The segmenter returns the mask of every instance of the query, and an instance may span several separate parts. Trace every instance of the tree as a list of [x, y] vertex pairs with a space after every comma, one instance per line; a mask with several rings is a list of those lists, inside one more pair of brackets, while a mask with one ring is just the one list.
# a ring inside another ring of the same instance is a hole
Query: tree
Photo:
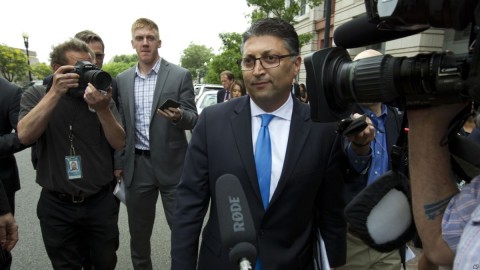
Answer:
[[[296, 24], [295, 17], [300, 13], [301, 4], [308, 4], [312, 8], [321, 4], [324, 0], [299, 0], [297, 1], [291, 0], [287, 2], [290, 4], [286, 5], [286, 0], [247, 0], [247, 4], [250, 8], [251, 6], [255, 7], [250, 16], [253, 22], [263, 18], [267, 18], [269, 15], [280, 18], [284, 19], [292, 24]], [[300, 47], [309, 42], [313, 37], [313, 33], [307, 33], [299, 35]]]
[[212, 61], [208, 65], [208, 67], [205, 78], [205, 81], [211, 83], [220, 83], [220, 79], [219, 75], [222, 71], [226, 70], [230, 70], [234, 74], [235, 78], [242, 78], [242, 74], [237, 62], [241, 57], [240, 48], [242, 41], [241, 34], [232, 32], [230, 33], [223, 33], [219, 34], [219, 37], [222, 41], [223, 45], [221, 49], [222, 52], [217, 56], [213, 57]]
[[136, 63], [138, 61], [138, 57], [137, 54], [132, 54], [130, 55], [119, 55], [114, 57], [112, 62], [117, 63]]
[[44, 63], [36, 63], [32, 65], [32, 73], [34, 77], [40, 80], [42, 80], [46, 77], [52, 74], [52, 70], [50, 66]]
[[0, 45], [0, 71], [3, 77], [12, 83], [16, 78], [20, 78], [26, 74], [30, 68], [28, 64], [28, 59], [25, 53], [24, 53], [19, 49], [12, 48], [5, 45]]
[[204, 45], [197, 45], [191, 42], [189, 45], [183, 52], [180, 59], [180, 65], [185, 68], [188, 69], [197, 83], [199, 83], [201, 77], [205, 77], [205, 71], [210, 61], [215, 55], [212, 48], [208, 48]]
[[109, 73], [113, 78], [117, 76], [120, 73], [135, 65], [137, 63], [138, 59], [137, 55], [135, 54], [131, 54], [133, 55], [122, 55], [116, 56], [114, 57], [112, 62], [103, 65], [102, 70], [103, 70]]

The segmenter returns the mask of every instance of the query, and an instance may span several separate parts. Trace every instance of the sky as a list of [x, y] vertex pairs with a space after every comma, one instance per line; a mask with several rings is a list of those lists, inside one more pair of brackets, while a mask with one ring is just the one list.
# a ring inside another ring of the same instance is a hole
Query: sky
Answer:
[[2, 13], [0, 17], [0, 44], [21, 49], [25, 49], [22, 33], [29, 33], [29, 51], [36, 51], [38, 60], [49, 65], [49, 54], [53, 46], [61, 43], [83, 30], [92, 30], [101, 36], [105, 44], [105, 62], [110, 61], [115, 55], [130, 54], [136, 53], [131, 44], [131, 25], [137, 18], [144, 17], [151, 19], [158, 24], [162, 46], [159, 51], [161, 57], [178, 65], [183, 51], [191, 43], [212, 48], [216, 55], [221, 46], [220, 33], [232, 32], [243, 33], [249, 25], [249, 20], [245, 17], [251, 10], [247, 5], [245, 0], [154, 0], [129, 1], [83, 0], [78, 1], [64, 0], [8, 0], [1, 3]]

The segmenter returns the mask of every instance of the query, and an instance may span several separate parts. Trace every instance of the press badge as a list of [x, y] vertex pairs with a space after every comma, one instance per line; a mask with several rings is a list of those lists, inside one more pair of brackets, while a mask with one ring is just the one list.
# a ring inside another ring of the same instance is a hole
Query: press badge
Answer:
[[82, 178], [82, 174], [81, 157], [79, 156], [67, 156], [65, 157], [66, 169], [67, 175], [69, 180], [78, 179]]
[[75, 154], [75, 149], [73, 143], [74, 138], [72, 125], [69, 126], [70, 132], [69, 136], [70, 146], [70, 155], [65, 157], [66, 170], [67, 174], [69, 180], [79, 179], [82, 178], [81, 156]]

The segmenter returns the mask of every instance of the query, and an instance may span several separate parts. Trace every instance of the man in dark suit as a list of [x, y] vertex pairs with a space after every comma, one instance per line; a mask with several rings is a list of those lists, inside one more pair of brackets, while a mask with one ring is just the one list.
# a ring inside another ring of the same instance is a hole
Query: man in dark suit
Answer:
[[[146, 18], [140, 18], [132, 24], [132, 46], [136, 49], [138, 56], [138, 64], [117, 76], [117, 82], [120, 110], [126, 133], [126, 144], [123, 157], [123, 180], [125, 184], [126, 205], [128, 213], [132, 262], [135, 269], [152, 269], [150, 241], [155, 217], [155, 212], [158, 196], [160, 192], [166, 219], [170, 227], [175, 205], [176, 188], [179, 181], [188, 144], [185, 131], [193, 129], [197, 119], [197, 113], [194, 98], [194, 90], [191, 75], [189, 71], [171, 63], [160, 57], [158, 50], [161, 46], [158, 27], [156, 23]], [[167, 99], [172, 99], [180, 103], [180, 107], [176, 108], [158, 109]]]
[[[206, 108], [200, 116], [190, 142], [181, 179], [177, 193], [177, 207], [175, 213], [172, 234], [172, 270], [196, 269], [198, 260], [198, 269], [238, 269], [238, 265], [229, 261], [229, 249], [222, 245], [218, 216], [215, 185], [218, 178], [225, 174], [232, 174], [236, 176], [245, 192], [257, 235], [255, 245], [259, 257], [253, 269], [271, 270], [276, 269], [313, 269], [315, 234], [318, 227], [325, 242], [330, 266], [334, 268], [345, 263], [345, 244], [346, 226], [343, 217], [343, 205], [342, 195], [343, 185], [340, 140], [335, 134], [335, 124], [311, 122], [309, 106], [291, 96], [292, 79], [299, 73], [301, 62], [298, 37], [293, 26], [277, 17], [256, 21], [243, 35], [241, 70], [249, 95], [233, 99], [228, 102]], [[271, 151], [257, 149], [261, 119], [266, 115], [274, 115], [268, 127], [271, 140]], [[271, 155], [271, 173], [264, 173], [253, 157], [259, 154]], [[209, 204], [210, 215], [203, 231], [200, 252], [198, 252], [200, 233]], [[263, 178], [267, 176], [270, 182], [265, 193], [258, 181], [259, 175]]]
[[[19, 173], [14, 153], [18, 152], [26, 148], [19, 140], [16, 132], [22, 92], [21, 88], [3, 78], [0, 78], [0, 183], [3, 187], [0, 191], [1, 200], [0, 210], [1, 220], [7, 222], [1, 222], [0, 227], [10, 230], [15, 223], [13, 216], [15, 211], [15, 192], [20, 189]], [[16, 242], [12, 246], [6, 249], [8, 253]], [[7, 237], [11, 237], [11, 232], [8, 231]], [[6, 256], [10, 257], [10, 254], [6, 253]], [[10, 225], [6, 227], [2, 225]], [[18, 240], [18, 234], [16, 239]]]
[[221, 84], [223, 85], [224, 89], [218, 91], [217, 94], [217, 103], [221, 103], [230, 99], [230, 88], [234, 80], [234, 74], [230, 71], [226, 70], [222, 72], [221, 72], [220, 76]]
[[12, 131], [17, 129], [18, 116], [20, 107], [20, 101], [22, 93], [21, 88], [3, 78], [0, 78], [0, 179], [3, 183], [6, 194], [13, 214], [14, 214], [15, 204], [15, 192], [20, 189], [20, 183], [18, 170], [14, 153], [19, 152], [27, 147], [20, 143], [17, 133], [12, 133]]

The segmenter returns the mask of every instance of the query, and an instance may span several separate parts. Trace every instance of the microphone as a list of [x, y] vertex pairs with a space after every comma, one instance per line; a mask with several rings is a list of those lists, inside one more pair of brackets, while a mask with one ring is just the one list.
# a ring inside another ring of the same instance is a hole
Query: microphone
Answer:
[[216, 185], [216, 195], [217, 211], [219, 223], [222, 244], [225, 248], [230, 249], [229, 256], [230, 261], [240, 267], [240, 270], [246, 270], [251, 269], [252, 262], [256, 262], [257, 252], [254, 244], [256, 240], [256, 233], [252, 217], [245, 194], [238, 178], [231, 174], [225, 174], [218, 178]]
[[337, 46], [345, 48], [355, 48], [388, 41], [416, 34], [428, 29], [428, 27], [412, 30], [403, 30], [399, 31], [381, 30], [378, 28], [376, 23], [372, 23], [367, 15], [364, 14], [356, 18], [339, 26], [334, 32], [334, 41]]

